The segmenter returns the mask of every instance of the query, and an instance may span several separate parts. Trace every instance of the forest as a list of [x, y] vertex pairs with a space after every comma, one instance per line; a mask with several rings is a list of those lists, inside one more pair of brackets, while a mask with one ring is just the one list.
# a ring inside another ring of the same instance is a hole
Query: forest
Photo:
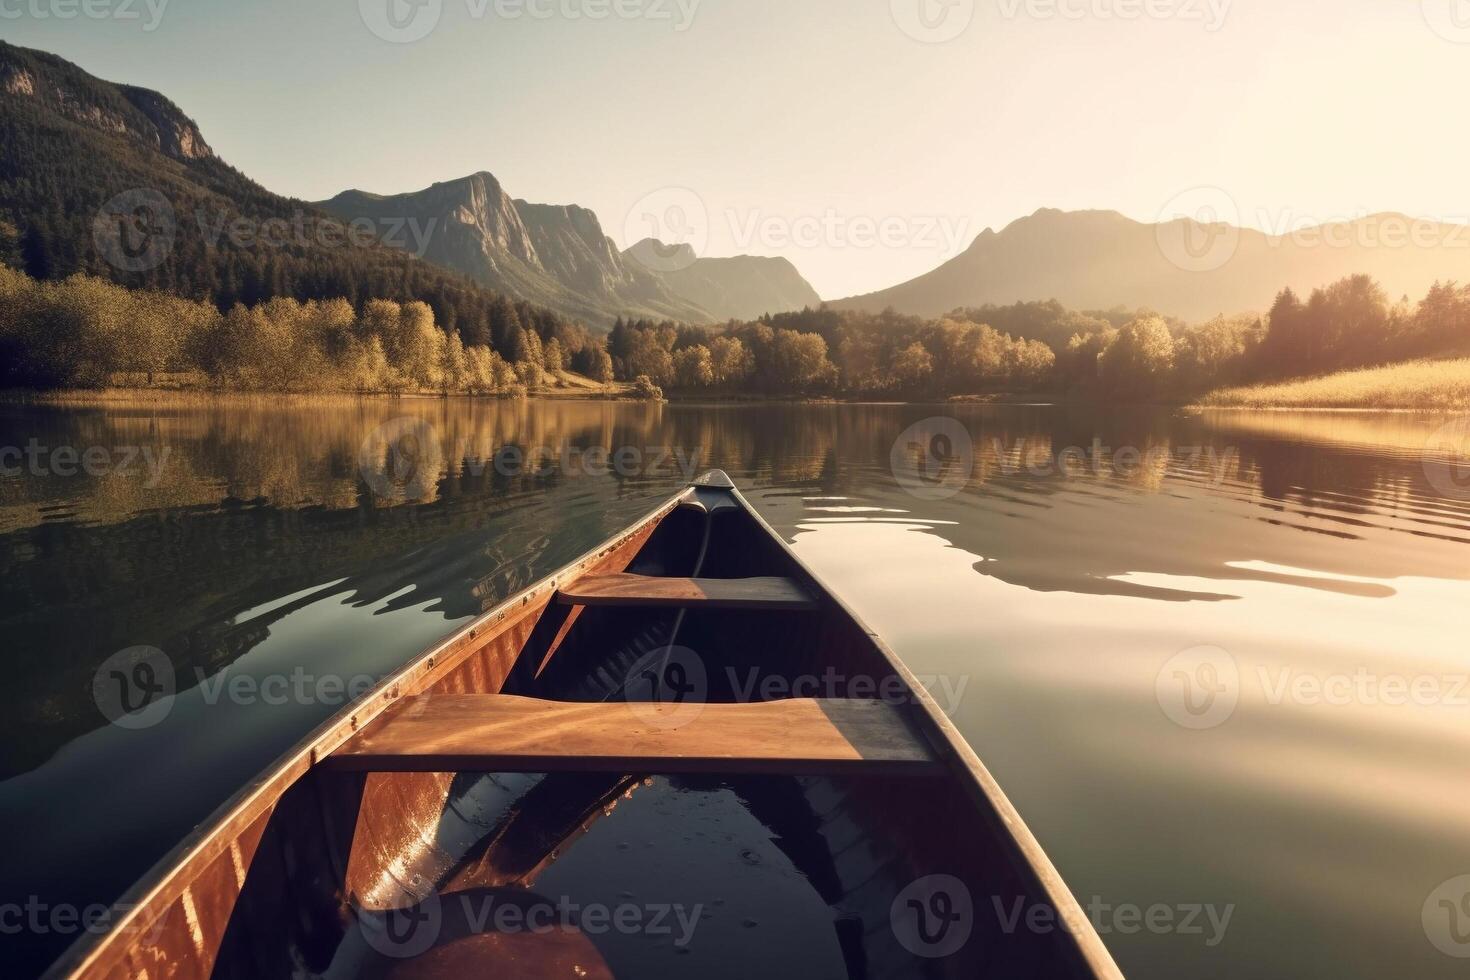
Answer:
[[1282, 290], [1268, 315], [1240, 314], [1191, 325], [1147, 311], [1070, 311], [1054, 300], [958, 310], [934, 321], [895, 313], [869, 314], [818, 309], [766, 317], [752, 324], [731, 324], [714, 334], [672, 324], [617, 323], [607, 343], [618, 378], [642, 375], [675, 390], [745, 391], [770, 395], [925, 398], [987, 393], [1034, 391], [1121, 401], [1180, 401], [1221, 387], [1321, 374], [1355, 367], [1470, 353], [1470, 287], [1437, 283], [1417, 306], [1405, 298], [1394, 304], [1370, 277], [1358, 275], [1315, 290], [1302, 302], [1291, 289]]
[[0, 265], [0, 386], [40, 389], [101, 387], [120, 382], [147, 385], [193, 377], [211, 389], [296, 392], [517, 394], [544, 386], [557, 371], [572, 370], [597, 380], [611, 380], [611, 365], [604, 350], [583, 327], [528, 316], [524, 326], [514, 306], [507, 307], [501, 344], [466, 343], [459, 330], [446, 330], [426, 302], [370, 299], [358, 307], [344, 299], [302, 301], [282, 295], [251, 306], [239, 303], [222, 314], [213, 304], [151, 290], [131, 290], [102, 279], [78, 274], [57, 282], [40, 281]]
[[467, 334], [444, 320], [425, 300], [303, 299], [281, 294], [253, 304], [238, 302], [222, 312], [215, 302], [125, 286], [81, 273], [49, 282], [0, 265], [0, 388], [52, 389], [171, 382], [217, 390], [514, 395], [545, 389], [568, 370], [600, 383], [629, 382], [638, 395], [801, 397], [917, 400], [1001, 393], [1039, 393], [1117, 401], [1182, 401], [1218, 388], [1317, 375], [1351, 368], [1467, 353], [1470, 348], [1470, 287], [1437, 283], [1420, 302], [1391, 302], [1372, 278], [1357, 275], [1315, 290], [1304, 300], [1283, 289], [1268, 314], [1228, 316], [1189, 326], [1146, 311], [1074, 312], [1053, 301], [961, 310], [940, 318], [809, 309], [711, 328], [620, 319], [605, 339], [551, 314], [496, 298], [486, 329]]

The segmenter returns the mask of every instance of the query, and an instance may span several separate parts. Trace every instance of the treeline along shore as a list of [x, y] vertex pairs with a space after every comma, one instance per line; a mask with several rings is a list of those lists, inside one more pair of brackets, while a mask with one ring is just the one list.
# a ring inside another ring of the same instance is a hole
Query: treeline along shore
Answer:
[[[604, 337], [575, 322], [507, 301], [494, 305], [470, 336], [442, 322], [424, 301], [272, 298], [228, 307], [150, 289], [131, 289], [84, 273], [46, 281], [0, 265], [0, 387], [39, 392], [130, 385], [238, 392], [517, 396], [566, 385], [570, 375], [589, 380], [582, 390], [660, 398], [666, 389], [679, 396], [925, 400], [1004, 393], [1165, 403], [1209, 399], [1208, 392], [1251, 385], [1265, 393], [1287, 381], [1404, 362], [1447, 359], [1470, 352], [1470, 287], [1437, 283], [1422, 300], [1391, 302], [1372, 278], [1356, 275], [1316, 290], [1305, 300], [1284, 289], [1268, 314], [1225, 316], [1190, 325], [1147, 311], [1072, 311], [1053, 301], [963, 309], [935, 319], [815, 308], [711, 327], [621, 318]], [[1466, 381], [1451, 363], [1436, 371], [1413, 371], [1392, 397], [1410, 404], [1453, 408], [1465, 397]]]

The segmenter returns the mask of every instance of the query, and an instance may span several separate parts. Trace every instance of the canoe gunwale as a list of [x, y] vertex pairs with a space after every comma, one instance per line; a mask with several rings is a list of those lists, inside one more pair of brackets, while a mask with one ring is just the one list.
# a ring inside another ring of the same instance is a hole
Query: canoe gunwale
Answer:
[[1061, 921], [1079, 924], [1062, 937], [1094, 976], [1121, 979], [1121, 973], [1066, 884], [991, 773], [924, 686], [870, 626], [810, 568], [728, 480], [709, 482], [708, 476], [668, 498], [627, 528], [425, 649], [363, 696], [322, 723], [221, 805], [112, 905], [112, 929], [101, 935], [83, 934], [42, 976], [48, 978], [110, 976], [126, 964], [129, 951], [150, 926], [160, 921], [201, 875], [256, 825], [268, 821], [282, 797], [330, 755], [404, 698], [426, 692], [517, 626], [542, 615], [553, 602], [559, 589], [593, 573], [623, 570], [662, 522], [699, 488], [727, 492], [791, 563], [793, 578], [804, 584], [819, 606], [849, 619], [911, 693], [909, 717], [914, 734], [927, 742], [939, 764], [958, 782], [997, 835], [1019, 869], [1028, 873]]
[[729, 491], [753, 519], [774, 539], [812, 589], [846, 615], [872, 642], [894, 672], [905, 682], [928, 725], [919, 724], [920, 731], [929, 737], [938, 756], [953, 763], [952, 768], [978, 806], [990, 811], [1009, 835], [1017, 853], [1030, 868], [1060, 921], [1079, 924], [1075, 929], [1063, 930], [1076, 943], [1077, 951], [1096, 976], [1116, 980], [1125, 979], [1087, 915], [1019, 813], [975, 751], [913, 672], [837, 591], [828, 586], [750, 504], [736, 486]]
[[267, 767], [260, 776], [230, 797], [148, 870], [110, 907], [112, 928], [99, 935], [84, 934], [41, 975], [43, 980], [66, 977], [103, 976], [124, 955], [132, 937], [146, 934], [147, 927], [187, 890], [194, 877], [192, 873], [226, 852], [240, 835], [273, 809], [281, 797], [319, 763], [404, 696], [417, 693], [447, 675], [496, 638], [530, 616], [538, 616], [553, 599], [559, 587], [578, 579], [640, 539], [645, 540], [692, 490], [685, 488], [582, 556], [512, 596], [411, 659], [408, 664], [373, 687], [367, 694], [327, 719]]

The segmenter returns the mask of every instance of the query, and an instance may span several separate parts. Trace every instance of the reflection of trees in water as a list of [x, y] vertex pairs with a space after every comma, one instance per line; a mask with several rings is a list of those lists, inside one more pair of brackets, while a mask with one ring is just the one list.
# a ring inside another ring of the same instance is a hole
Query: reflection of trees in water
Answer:
[[[726, 468], [744, 486], [788, 487], [801, 495], [856, 498], [920, 518], [951, 522], [928, 531], [986, 559], [982, 572], [1033, 589], [1180, 598], [1220, 597], [1119, 582], [1139, 570], [1224, 580], [1262, 575], [1228, 568], [1226, 562], [1266, 560], [1297, 567], [1321, 567], [1317, 531], [1354, 541], [1402, 532], [1466, 539], [1465, 507], [1432, 498], [1415, 455], [1361, 449], [1372, 433], [1355, 421], [1350, 443], [1330, 440], [1320, 425], [1297, 437], [1275, 420], [1267, 430], [1232, 428], [1164, 411], [965, 406], [794, 405], [702, 406], [559, 402], [368, 400], [320, 405], [12, 412], [0, 420], [0, 445], [22, 445], [33, 435], [48, 445], [147, 445], [170, 451], [158, 487], [145, 487], [145, 473], [0, 480], [0, 623], [10, 640], [12, 680], [0, 698], [13, 725], [7, 769], [32, 766], [70, 738], [103, 722], [87, 694], [95, 665], [121, 647], [151, 643], [175, 657], [181, 679], [215, 673], [261, 642], [291, 605], [237, 625], [241, 612], [339, 578], [330, 594], [357, 605], [423, 606], [448, 620], [470, 616], [571, 558], [637, 516], [648, 500], [683, 483], [677, 464]], [[888, 467], [894, 440], [912, 423], [938, 414], [958, 418], [974, 443], [970, 488], [952, 501], [920, 502], [901, 491]], [[373, 495], [361, 469], [364, 442], [384, 426], [404, 417], [432, 426], [438, 451], [424, 458], [431, 477], [394, 501]], [[496, 469], [495, 455], [505, 447], [638, 449], [640, 460], [631, 472], [588, 475], [581, 456], [567, 472], [558, 460], [537, 473]], [[1375, 577], [1420, 573], [1450, 559], [1367, 548], [1333, 553], [1334, 571]], [[1070, 446], [1082, 451], [1069, 475], [1027, 472], [1023, 458], [1032, 453], [1053, 461]], [[1182, 455], [1197, 445], [1232, 460], [1216, 486], [1206, 467], [1185, 467]], [[1112, 464], [1122, 446], [1140, 451], [1138, 468], [1120, 475]], [[1414, 439], [1399, 416], [1384, 422], [1396, 447]], [[1181, 494], [1219, 497], [1212, 508], [1171, 504]], [[645, 471], [664, 450], [676, 450], [656, 474]], [[1112, 451], [1095, 458], [1094, 439]]]
[[[223, 669], [268, 637], [271, 625], [302, 606], [331, 597], [356, 605], [425, 606], [450, 621], [474, 615], [626, 524], [670, 480], [640, 477], [602, 485], [586, 500], [578, 480], [555, 471], [507, 476], [490, 467], [446, 463], [428, 502], [388, 506], [371, 494], [357, 470], [360, 435], [402, 414], [401, 407], [379, 403], [344, 410], [187, 412], [148, 422], [152, 436], [173, 449], [157, 490], [121, 474], [97, 479], [38, 478], [6, 489], [12, 509], [65, 506], [71, 519], [39, 522], [0, 535], [0, 625], [6, 632], [13, 675], [0, 700], [11, 723], [5, 771], [34, 767], [68, 739], [104, 723], [90, 698], [91, 674], [116, 649], [143, 643], [161, 647], [173, 658], [182, 690]], [[617, 418], [614, 405], [545, 412], [491, 403], [465, 411], [446, 411], [441, 403], [409, 403], [446, 435], [445, 444], [491, 448], [524, 440], [597, 442], [643, 434], [658, 415], [641, 409]], [[122, 415], [110, 429], [91, 413], [45, 430], [50, 445], [118, 445], [138, 438], [142, 420]], [[346, 581], [237, 625], [233, 620], [247, 610], [338, 578]]]
[[[986, 559], [975, 566], [978, 572], [1027, 589], [1180, 601], [1231, 599], [1231, 581], [1264, 581], [1371, 596], [1392, 594], [1392, 586], [1338, 581], [1309, 573], [1275, 572], [1242, 564], [1263, 563], [1376, 579], [1425, 574], [1465, 578], [1464, 552], [1455, 547], [1430, 545], [1439, 536], [1459, 544], [1470, 541], [1470, 507], [1431, 496], [1417, 455], [1312, 441], [1313, 431], [1296, 440], [1277, 424], [1268, 438], [1253, 432], [1223, 432], [1197, 418], [1170, 412], [956, 408], [975, 443], [975, 475], [966, 491], [949, 500], [923, 501], [908, 495], [884, 472], [889, 438], [933, 411], [911, 408], [854, 411], [853, 425], [843, 427], [838, 455], [849, 462], [820, 487], [823, 496], [848, 496], [907, 516], [890, 517]], [[1083, 450], [1069, 473], [1028, 471], [1024, 458], [1034, 452], [1042, 459], [1069, 456], [1068, 446]], [[1152, 465], [1115, 467], [1124, 446], [1133, 449]], [[1217, 583], [1211, 587], [1140, 580], [1140, 574]], [[1351, 546], [1323, 551], [1324, 534]], [[1402, 442], [1402, 419], [1388, 418], [1387, 423]], [[1093, 457], [1094, 439], [1106, 448], [1100, 461]]]

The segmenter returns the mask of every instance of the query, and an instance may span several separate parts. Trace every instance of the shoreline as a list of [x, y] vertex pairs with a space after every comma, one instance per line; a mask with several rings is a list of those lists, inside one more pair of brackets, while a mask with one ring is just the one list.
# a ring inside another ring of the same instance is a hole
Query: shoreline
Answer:
[[135, 386], [113, 386], [96, 389], [59, 389], [51, 391], [0, 388], [0, 404], [69, 407], [133, 406], [144, 402], [152, 405], [229, 404], [235, 403], [338, 404], [385, 401], [474, 401], [507, 402], [534, 400], [552, 401], [732, 406], [783, 404], [895, 406], [1007, 405], [1033, 407], [1083, 404], [1059, 395], [1039, 394], [973, 395], [916, 399], [870, 399], [815, 396], [673, 392], [661, 400], [634, 397], [627, 383], [617, 383], [602, 390], [583, 387], [550, 388], [504, 395], [484, 395], [411, 392], [283, 392]]
[[62, 389], [54, 391], [0, 389], [0, 405], [31, 405], [67, 408], [112, 408], [257, 405], [264, 403], [295, 406], [340, 405], [382, 402], [509, 402], [526, 401], [626, 403], [630, 404], [729, 407], [773, 405], [844, 405], [874, 407], [906, 407], [931, 406], [939, 409], [976, 406], [1053, 408], [1156, 409], [1198, 413], [1306, 413], [1328, 415], [1464, 415], [1467, 408], [1447, 406], [1234, 405], [1203, 402], [1129, 402], [1094, 400], [1053, 393], [974, 395], [913, 399], [878, 399], [673, 392], [660, 401], [631, 396], [631, 386], [620, 385], [601, 390], [581, 387], [555, 388], [504, 395], [485, 395], [422, 393], [270, 392], [121, 386], [98, 389]]

